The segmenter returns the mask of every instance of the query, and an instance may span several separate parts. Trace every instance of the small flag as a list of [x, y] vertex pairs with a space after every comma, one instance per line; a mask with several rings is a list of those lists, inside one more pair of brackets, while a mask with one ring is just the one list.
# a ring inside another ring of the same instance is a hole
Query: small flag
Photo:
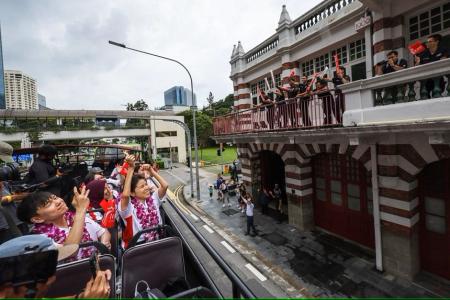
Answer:
[[296, 71], [292, 70], [289, 76], [290, 77], [294, 77], [295, 76], [295, 72]]
[[334, 56], [335, 66], [336, 66], [336, 70], [339, 69], [340, 66], [339, 61], [339, 60], [337, 52]]
[[268, 92], [271, 88], [270, 85], [268, 81], [267, 77], [263, 78], [265, 79], [266, 89]]
[[273, 86], [275, 89], [276, 85], [275, 78], [272, 70], [270, 70], [272, 81]]

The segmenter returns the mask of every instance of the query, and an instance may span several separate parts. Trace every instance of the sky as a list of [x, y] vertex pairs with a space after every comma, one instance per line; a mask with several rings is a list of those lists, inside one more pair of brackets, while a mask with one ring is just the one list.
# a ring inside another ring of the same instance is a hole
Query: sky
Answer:
[[292, 20], [297, 18], [319, 3], [320, 0], [301, 1], [297, 0], [147, 0], [0, 0], [0, 18], [5, 69], [20, 70], [38, 81], [38, 92], [47, 97], [47, 106], [54, 109], [124, 109], [126, 103], [144, 99], [151, 108], [164, 106], [164, 91], [176, 85], [190, 86], [189, 76], [180, 66], [174, 63], [109, 45], [108, 40], [120, 42], [128, 46], [179, 60], [191, 71], [199, 108], [206, 104], [206, 98], [211, 90], [216, 101], [233, 92], [233, 85], [229, 77], [231, 71], [229, 62], [233, 46], [240, 40], [246, 52], [275, 33], [283, 3], [285, 4]]

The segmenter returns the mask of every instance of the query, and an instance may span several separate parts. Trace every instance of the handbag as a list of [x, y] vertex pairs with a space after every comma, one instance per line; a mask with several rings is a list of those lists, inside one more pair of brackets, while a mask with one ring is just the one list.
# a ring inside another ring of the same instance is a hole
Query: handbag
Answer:
[[[143, 280], [141, 280], [137, 282], [135, 287], [134, 298], [139, 299], [151, 299], [168, 298], [158, 289], [150, 289], [150, 288], [147, 282]], [[144, 289], [139, 289], [140, 285], [144, 287]]]

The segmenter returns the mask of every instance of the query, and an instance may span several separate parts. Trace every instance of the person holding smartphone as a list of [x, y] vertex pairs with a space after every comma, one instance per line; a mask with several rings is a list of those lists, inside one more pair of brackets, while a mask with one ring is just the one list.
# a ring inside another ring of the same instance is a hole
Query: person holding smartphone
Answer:
[[[76, 245], [57, 246], [51, 239], [41, 235], [28, 235], [13, 239], [1, 245], [0, 246], [0, 264], [2, 271], [0, 275], [0, 299], [7, 298], [41, 298], [45, 296], [49, 288], [56, 280], [56, 270], [57, 262], [68, 258], [76, 253], [78, 246]], [[86, 284], [85, 289], [78, 294], [74, 295], [67, 295], [66, 298], [108, 298], [111, 289], [109, 282], [111, 275], [111, 271], [97, 269], [95, 275]]]

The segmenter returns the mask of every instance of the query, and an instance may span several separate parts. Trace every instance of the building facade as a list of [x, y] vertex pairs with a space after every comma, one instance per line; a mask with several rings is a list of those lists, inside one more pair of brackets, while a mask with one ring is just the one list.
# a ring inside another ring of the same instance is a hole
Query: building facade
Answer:
[[165, 105], [168, 106], [189, 106], [196, 105], [196, 96], [194, 93], [194, 103], [192, 100], [192, 94], [190, 89], [185, 88], [182, 86], [174, 86], [164, 92], [164, 97]]
[[27, 75], [20, 71], [12, 70], [5, 70], [5, 91], [6, 109], [38, 109], [37, 83], [36, 80]]
[[0, 30], [0, 109], [4, 109], [6, 108], [5, 95], [5, 89], [4, 72], [3, 57], [2, 48], [2, 44], [1, 27]]
[[38, 103], [39, 109], [43, 109], [47, 108], [46, 99], [46, 97], [44, 95], [38, 94]]
[[[421, 272], [431, 273], [445, 280], [450, 280], [450, 119], [449, 75], [450, 58], [413, 67], [414, 59], [407, 46], [419, 41], [423, 42], [432, 34], [442, 34], [441, 46], [450, 47], [450, 5], [448, 1], [416, 0], [412, 1], [326, 0], [296, 19], [291, 21], [287, 8], [283, 6], [276, 32], [256, 47], [246, 52], [240, 41], [233, 49], [230, 64], [235, 98], [234, 113], [214, 119], [214, 139], [218, 142], [232, 142], [236, 144], [241, 162], [244, 183], [255, 195], [260, 186], [272, 188], [275, 183], [281, 184], [284, 190], [284, 210], [288, 215], [289, 222], [302, 230], [320, 229], [373, 251], [376, 258], [374, 262], [376, 269], [412, 279]], [[331, 86], [328, 92], [310, 92], [308, 96], [286, 100], [276, 105], [260, 106], [259, 90], [269, 92], [277, 86], [289, 86], [290, 79], [297, 81], [304, 76], [313, 80], [326, 74], [330, 78], [335, 76], [336, 63], [344, 67], [352, 82], [339, 86], [339, 91]], [[409, 68], [375, 77], [373, 66], [386, 64], [386, 56], [392, 50], [396, 50], [400, 58], [406, 58]]]

